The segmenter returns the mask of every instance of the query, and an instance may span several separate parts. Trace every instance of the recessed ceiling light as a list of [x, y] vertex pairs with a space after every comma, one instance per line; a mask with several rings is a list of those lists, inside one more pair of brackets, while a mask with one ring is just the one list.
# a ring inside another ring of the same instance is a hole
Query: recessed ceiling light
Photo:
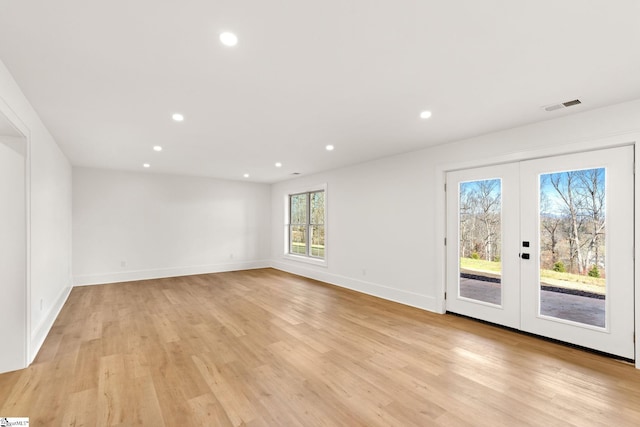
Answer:
[[334, 150], [334, 146], [332, 145], [328, 145], [325, 147], [327, 151], [332, 151]]
[[251, 176], [247, 173], [246, 172], [243, 176], [245, 177], [243, 178], [248, 178]]
[[174, 113], [172, 116], [172, 119], [175, 121], [182, 122], [184, 120], [184, 116], [182, 114], [178, 113]]
[[275, 165], [275, 167], [279, 168], [282, 167], [282, 163], [280, 162], [276, 162]]
[[145, 168], [150, 168], [150, 164], [146, 163], [144, 163], [143, 166]]
[[222, 44], [226, 46], [232, 47], [238, 44], [238, 38], [234, 33], [228, 32], [224, 32], [220, 34], [219, 38]]
[[162, 151], [162, 147], [160, 146], [154, 146], [153, 149], [154, 151], [158, 152]]
[[429, 111], [422, 111], [420, 114], [420, 118], [423, 119], [427, 119], [431, 117], [432, 115], [433, 114]]

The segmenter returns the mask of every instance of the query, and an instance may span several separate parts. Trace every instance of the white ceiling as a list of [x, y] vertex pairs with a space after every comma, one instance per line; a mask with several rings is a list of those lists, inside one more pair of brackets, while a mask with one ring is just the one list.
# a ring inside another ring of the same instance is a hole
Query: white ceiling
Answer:
[[[388, 0], [270, 0], [121, 0], [99, 1], [75, 0], [0, 0], [0, 56], [73, 165], [140, 170], [144, 162], [151, 163], [150, 171], [240, 179], [249, 172], [251, 181], [273, 182], [289, 178], [293, 172], [308, 174], [629, 100], [640, 98], [640, 1], [636, 0]], [[234, 49], [220, 45], [217, 35], [225, 29], [237, 33], [240, 42]], [[540, 107], [579, 98], [583, 105], [548, 113]], [[417, 115], [424, 109], [433, 111], [433, 118], [421, 121]], [[180, 124], [170, 120], [173, 112], [183, 113], [186, 120]], [[154, 144], [165, 147], [159, 154], [151, 150]], [[336, 145], [333, 152], [324, 151], [327, 144]]]

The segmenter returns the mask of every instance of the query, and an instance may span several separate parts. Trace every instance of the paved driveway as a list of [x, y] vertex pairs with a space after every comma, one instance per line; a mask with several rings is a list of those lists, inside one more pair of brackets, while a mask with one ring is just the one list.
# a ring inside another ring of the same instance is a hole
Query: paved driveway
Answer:
[[[548, 316], [559, 318], [601, 327], [605, 327], [605, 300], [587, 296], [575, 295], [552, 290], [541, 290], [541, 314]], [[465, 278], [460, 278], [460, 290], [461, 296], [486, 302], [499, 305], [500, 303], [501, 291], [500, 284], [487, 281]], [[531, 301], [530, 304], [535, 304], [535, 301]]]

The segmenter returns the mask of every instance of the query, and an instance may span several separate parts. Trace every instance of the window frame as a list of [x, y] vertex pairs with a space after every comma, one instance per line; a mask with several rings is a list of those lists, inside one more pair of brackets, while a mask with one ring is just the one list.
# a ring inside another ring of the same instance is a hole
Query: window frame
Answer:
[[[284, 230], [284, 250], [283, 257], [289, 259], [308, 263], [321, 266], [326, 266], [328, 253], [327, 248], [328, 235], [327, 218], [327, 185], [323, 184], [298, 189], [286, 192], [284, 196], [285, 225]], [[301, 195], [306, 195], [306, 223], [292, 224], [292, 205], [291, 201], [293, 196], [298, 196]], [[320, 192], [324, 192], [324, 212], [323, 223], [312, 223], [311, 212], [311, 194]], [[291, 251], [292, 235], [291, 230], [293, 226], [305, 226], [306, 249], [304, 254], [296, 253]], [[319, 226], [324, 226], [324, 257], [315, 256], [311, 254], [312, 234], [312, 228]]]

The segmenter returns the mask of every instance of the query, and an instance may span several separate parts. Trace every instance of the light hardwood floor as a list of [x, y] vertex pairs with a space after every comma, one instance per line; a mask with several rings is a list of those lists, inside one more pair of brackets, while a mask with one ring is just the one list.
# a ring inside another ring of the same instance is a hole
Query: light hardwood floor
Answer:
[[246, 271], [74, 288], [34, 363], [26, 370], [0, 375], [0, 416], [29, 416], [32, 426], [148, 425], [153, 426], [319, 426], [527, 426], [640, 426], [640, 372], [628, 364], [454, 316], [434, 314], [269, 269]]

